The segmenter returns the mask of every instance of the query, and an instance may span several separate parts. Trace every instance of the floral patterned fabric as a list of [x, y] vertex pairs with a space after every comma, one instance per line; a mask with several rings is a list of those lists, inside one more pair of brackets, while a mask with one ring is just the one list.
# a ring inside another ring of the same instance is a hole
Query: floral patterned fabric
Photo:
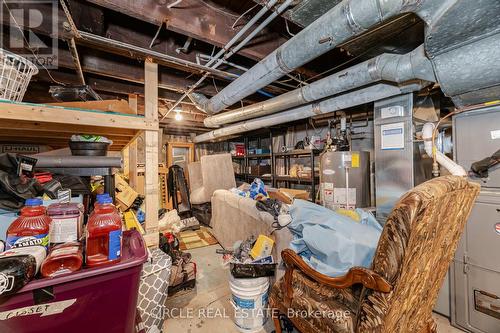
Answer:
[[[323, 286], [317, 282], [312, 280], [295, 269], [292, 280], [293, 296], [291, 304], [288, 308], [286, 315], [289, 317], [304, 319], [305, 324], [309, 327], [311, 332], [328, 332], [351, 333], [353, 332], [362, 286], [356, 285], [352, 288], [340, 289], [336, 289]], [[284, 279], [280, 279], [274, 286], [271, 293], [271, 304], [284, 304]]]
[[271, 295], [271, 303], [279, 307], [282, 313], [288, 307], [294, 309], [313, 309], [348, 310], [353, 314], [351, 318], [343, 322], [322, 318], [304, 318], [300, 320], [292, 318], [295, 324], [300, 323], [303, 332], [336, 332], [340, 333], [351, 332], [373, 333], [382, 332], [394, 333], [421, 332], [433, 332], [435, 328], [431, 315], [440, 288], [475, 200], [479, 192], [479, 185], [469, 182], [465, 178], [454, 176], [445, 176], [428, 181], [414, 188], [403, 196], [390, 214], [382, 232], [371, 269], [390, 282], [394, 289], [388, 293], [376, 292], [356, 285], [351, 288], [341, 289], [330, 288], [313, 281], [297, 270], [294, 270], [292, 281], [293, 296], [291, 304], [284, 304], [283, 294], [284, 290], [283, 279], [274, 286]]

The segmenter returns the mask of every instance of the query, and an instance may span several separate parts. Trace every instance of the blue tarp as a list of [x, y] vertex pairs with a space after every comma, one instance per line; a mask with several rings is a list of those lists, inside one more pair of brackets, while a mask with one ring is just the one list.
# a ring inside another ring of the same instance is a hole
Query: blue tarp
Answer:
[[289, 209], [293, 221], [288, 226], [294, 236], [290, 247], [304, 259], [312, 268], [321, 273], [332, 277], [344, 275], [351, 267], [358, 266], [370, 268], [378, 242], [383, 227], [376, 221], [373, 215], [360, 209], [356, 210], [362, 221], [357, 222], [351, 218], [305, 200], [295, 200]]

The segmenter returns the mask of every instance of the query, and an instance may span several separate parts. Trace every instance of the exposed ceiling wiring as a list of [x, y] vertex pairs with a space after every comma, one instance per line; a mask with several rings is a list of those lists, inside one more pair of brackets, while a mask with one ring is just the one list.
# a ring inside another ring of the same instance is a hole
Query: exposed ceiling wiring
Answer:
[[294, 35], [296, 34], [291, 33], [289, 27], [288, 21], [285, 17], [284, 19], [285, 21], [285, 25], [287, 33], [292, 37], [296, 36]]
[[242, 18], [247, 14], [258, 6], [258, 4], [255, 4], [255, 5], [246, 11], [242, 14], [236, 19], [231, 27], [234, 31], [234, 29], [238, 21]]

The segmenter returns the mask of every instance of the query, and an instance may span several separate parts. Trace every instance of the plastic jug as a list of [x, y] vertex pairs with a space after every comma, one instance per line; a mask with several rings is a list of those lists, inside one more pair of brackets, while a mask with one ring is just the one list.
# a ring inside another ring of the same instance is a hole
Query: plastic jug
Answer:
[[56, 244], [76, 241], [80, 240], [83, 221], [83, 207], [81, 204], [73, 203], [56, 203], [50, 205], [47, 209], [47, 215], [51, 218], [52, 222], [50, 233], [50, 244]]
[[112, 198], [103, 196], [98, 198], [98, 201], [94, 211], [89, 218], [87, 225], [86, 250], [86, 262], [87, 266], [97, 266], [105, 264], [114, 263], [120, 261], [121, 256], [122, 238], [122, 220], [116, 208], [112, 203]]
[[53, 247], [50, 252], [41, 265], [41, 273], [43, 277], [54, 277], [59, 275], [73, 272], [81, 269], [83, 261], [82, 253], [78, 242], [70, 242], [68, 243], [60, 244]]
[[42, 200], [37, 198], [33, 199], [26, 199], [25, 206], [21, 210], [21, 216], [16, 219], [9, 227], [7, 230], [6, 239], [6, 249], [29, 246], [44, 246], [46, 250], [48, 250], [49, 242], [49, 235], [51, 220], [46, 214], [46, 209], [42, 205]]

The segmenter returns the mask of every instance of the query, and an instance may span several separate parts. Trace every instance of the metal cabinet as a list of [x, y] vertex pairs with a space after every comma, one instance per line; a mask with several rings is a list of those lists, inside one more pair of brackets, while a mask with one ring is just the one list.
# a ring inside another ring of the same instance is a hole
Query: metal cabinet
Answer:
[[[481, 193], [474, 206], [456, 252], [450, 271], [451, 320], [453, 325], [472, 332], [483, 333], [500, 333], [500, 168], [496, 167], [490, 170], [488, 179], [473, 179], [481, 184]], [[473, 162], [491, 155], [500, 148], [500, 107], [492, 107], [468, 112], [454, 117], [454, 132], [455, 158], [458, 163], [468, 169]]]

